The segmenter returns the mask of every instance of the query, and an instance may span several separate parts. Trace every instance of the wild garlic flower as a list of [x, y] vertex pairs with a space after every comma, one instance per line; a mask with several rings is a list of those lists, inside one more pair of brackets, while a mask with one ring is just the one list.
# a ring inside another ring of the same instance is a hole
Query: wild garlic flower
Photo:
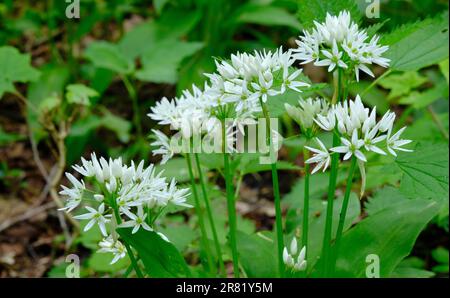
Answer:
[[328, 71], [331, 72], [338, 68], [344, 69], [348, 72], [354, 72], [357, 81], [359, 81], [359, 70], [373, 77], [375, 76], [368, 66], [373, 64], [377, 64], [385, 68], [389, 66], [390, 60], [381, 56], [388, 50], [388, 46], [383, 46], [378, 43], [379, 39], [376, 35], [369, 39], [367, 32], [359, 29], [357, 24], [351, 21], [351, 17], [349, 11], [341, 11], [338, 16], [327, 15], [324, 23], [315, 22], [315, 28], [310, 31], [304, 31], [300, 39], [296, 41], [298, 48], [293, 50], [295, 59], [302, 61], [302, 64], [313, 62], [317, 66], [328, 66]]
[[406, 127], [392, 134], [396, 114], [388, 110], [378, 122], [376, 118], [376, 107], [371, 110], [364, 106], [359, 95], [353, 100], [349, 100], [333, 105], [328, 111], [328, 115], [317, 115], [314, 121], [321, 128], [326, 131], [333, 131], [340, 135], [341, 145], [328, 149], [317, 139], [320, 149], [309, 147], [306, 148], [314, 153], [313, 157], [305, 161], [308, 163], [318, 163], [312, 172], [314, 173], [322, 168], [324, 172], [329, 164], [329, 154], [333, 154], [340, 153], [344, 154], [343, 160], [347, 160], [354, 155], [357, 159], [364, 185], [365, 181], [365, 172], [364, 165], [367, 161], [366, 154], [370, 152], [381, 155], [387, 155], [386, 151], [395, 156], [397, 155], [396, 151], [402, 151], [409, 152], [413, 151], [402, 147], [412, 142], [411, 140], [404, 140], [400, 138]]
[[304, 246], [299, 252], [296, 238], [294, 237], [291, 242], [290, 245], [289, 249], [286, 247], [284, 247], [283, 254], [283, 261], [286, 266], [294, 272], [302, 271], [306, 270], [307, 265], [306, 254], [306, 246]]
[[328, 102], [323, 99], [319, 98], [314, 99], [310, 98], [305, 99], [307, 100], [300, 99], [298, 102], [299, 106], [298, 107], [285, 103], [285, 108], [288, 114], [294, 121], [298, 123], [305, 133], [311, 129], [315, 126], [314, 118], [319, 115], [326, 115], [328, 112], [329, 106]]
[[[183, 138], [188, 139], [192, 137], [194, 133], [204, 134], [208, 139], [214, 139], [222, 134], [221, 124], [226, 119], [233, 119], [232, 130], [237, 130], [244, 135], [244, 125], [255, 124], [256, 116], [262, 112], [261, 102], [266, 103], [270, 97], [285, 93], [288, 89], [301, 93], [301, 88], [310, 86], [300, 78], [301, 70], [295, 70], [292, 66], [295, 60], [291, 51], [284, 51], [280, 48], [275, 51], [255, 51], [254, 54], [242, 53], [232, 54], [230, 60], [216, 61], [216, 73], [205, 74], [207, 80], [203, 89], [193, 86], [192, 91], [185, 90], [180, 97], [170, 100], [164, 98], [152, 108], [148, 116], [162, 125], [170, 125], [171, 129], [181, 132]], [[168, 138], [158, 131], [153, 131], [157, 139], [152, 145], [159, 147], [153, 151], [153, 155], [162, 155], [162, 163], [167, 162], [173, 155]], [[227, 130], [227, 140], [234, 140], [234, 132]], [[227, 141], [227, 144], [234, 143]]]
[[86, 231], [97, 225], [105, 238], [100, 244], [101, 250], [114, 253], [114, 262], [123, 257], [123, 247], [117, 238], [116, 227], [132, 227], [132, 233], [136, 233], [141, 228], [150, 231], [156, 230], [155, 221], [157, 217], [166, 206], [171, 205], [187, 208], [191, 207], [186, 201], [189, 194], [188, 189], [181, 189], [177, 187], [175, 180], [169, 182], [160, 173], [156, 173], [153, 165], [144, 168], [144, 160], [137, 165], [132, 162], [130, 166], [123, 164], [121, 158], [113, 159], [97, 158], [96, 154], [92, 152], [90, 161], [82, 158], [81, 165], [74, 165], [73, 168], [83, 177], [79, 180], [69, 173], [65, 173], [72, 186], [68, 187], [63, 185], [60, 193], [66, 200], [65, 207], [60, 209], [70, 213], [83, 203], [83, 207], [87, 212], [74, 216], [75, 219], [88, 220], [83, 230]]

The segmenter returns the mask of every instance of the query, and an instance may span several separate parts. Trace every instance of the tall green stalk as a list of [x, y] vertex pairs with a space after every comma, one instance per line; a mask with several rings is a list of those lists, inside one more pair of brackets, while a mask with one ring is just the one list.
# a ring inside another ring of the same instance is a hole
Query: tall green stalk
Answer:
[[194, 197], [195, 203], [195, 207], [196, 211], [201, 232], [201, 237], [206, 254], [209, 270], [212, 270], [213, 266], [213, 260], [211, 250], [208, 241], [204, 222], [200, 203], [194, 177], [191, 159], [189, 154], [185, 154], [187, 164], [191, 183], [192, 192]]
[[[330, 256], [332, 233], [333, 213], [333, 209], [336, 187], [337, 177], [338, 173], [339, 159], [339, 153], [334, 153], [331, 158], [331, 168], [329, 178], [329, 182], [327, 199], [327, 203], [326, 218], [324, 235], [322, 247], [322, 253], [321, 257], [322, 261], [322, 275], [327, 278], [329, 274], [329, 268]], [[340, 101], [342, 96], [342, 71], [339, 67], [337, 71], [336, 97], [337, 101]], [[340, 146], [340, 141], [339, 132], [335, 128], [333, 135], [333, 147]]]
[[137, 92], [126, 75], [122, 75], [122, 80], [132, 101], [133, 115], [133, 122], [136, 129], [137, 135], [139, 139], [141, 139], [143, 135], [142, 134], [142, 128], [139, 111]]
[[233, 186], [233, 177], [231, 171], [230, 165], [229, 154], [226, 149], [226, 126], [225, 121], [222, 121], [222, 149], [224, 160], [224, 171], [226, 188], [227, 204], [228, 214], [229, 236], [233, 262], [233, 267], [234, 277], [239, 277], [239, 262], [236, 237], [237, 231], [237, 225], [235, 204], [235, 200]]
[[351, 191], [352, 186], [352, 182], [356, 167], [357, 162], [357, 158], [353, 155], [347, 179], [346, 186], [345, 194], [340, 213], [339, 223], [336, 236], [333, 255], [332, 260], [332, 269], [331, 273], [334, 273], [336, 262], [337, 257], [339, 252], [340, 242], [342, 235], [344, 227], [345, 220], [348, 208], [349, 199]]
[[216, 253], [218, 257], [220, 270], [221, 274], [224, 274], [225, 272], [221, 249], [219, 240], [218, 239], [217, 232], [212, 214], [208, 195], [206, 190], [205, 183], [205, 182], [200, 164], [199, 157], [197, 153], [194, 154], [194, 155], [200, 182], [203, 196], [206, 208], [208, 219], [210, 223], [211, 230], [216, 249]]
[[[308, 249], [308, 241], [309, 219], [309, 195], [310, 173], [310, 166], [308, 163], [304, 163], [305, 176], [304, 177], [304, 195], [303, 214], [302, 237], [302, 246], [306, 247], [306, 252], [305, 259], [307, 259]], [[309, 151], [305, 148], [303, 149], [304, 155], [304, 161], [306, 161], [309, 157]]]
[[284, 270], [283, 253], [284, 244], [283, 237], [283, 232], [282, 219], [281, 204], [279, 188], [278, 177], [276, 161], [271, 160], [275, 155], [271, 133], [270, 116], [266, 105], [265, 105], [260, 98], [260, 102], [266, 122], [266, 140], [268, 140], [269, 146], [269, 151], [271, 162], [271, 168], [273, 188], [276, 219], [276, 228], [277, 244], [278, 258], [279, 272], [281, 277], [283, 277], [285, 269]]

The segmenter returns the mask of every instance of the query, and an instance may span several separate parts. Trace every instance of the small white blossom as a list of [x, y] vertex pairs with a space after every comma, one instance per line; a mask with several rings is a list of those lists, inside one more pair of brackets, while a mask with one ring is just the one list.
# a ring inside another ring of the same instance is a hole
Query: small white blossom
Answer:
[[354, 155], [359, 159], [365, 162], [367, 161], [365, 156], [364, 155], [360, 150], [360, 148], [364, 145], [364, 141], [360, 139], [358, 139], [358, 135], [357, 130], [354, 130], [352, 136], [351, 141], [350, 141], [345, 138], [341, 138], [341, 142], [344, 144], [341, 146], [334, 147], [330, 149], [331, 151], [339, 153], [345, 153], [344, 157], [343, 158], [344, 160], [348, 160], [352, 155]]
[[306, 256], [306, 246], [304, 246], [298, 253], [297, 241], [294, 236], [291, 242], [289, 251], [287, 247], [284, 247], [283, 252], [283, 260], [284, 264], [294, 272], [303, 271], [305, 270], [307, 266], [307, 262], [305, 258]]
[[317, 138], [315, 138], [316, 143], [319, 145], [320, 149], [312, 148], [314, 147], [305, 146], [305, 148], [315, 153], [315, 155], [304, 162], [309, 164], [312, 163], [316, 163], [316, 165], [312, 172], [312, 174], [313, 174], [321, 169], [323, 169], [323, 173], [327, 169], [330, 163], [330, 155], [328, 150], [322, 142]]

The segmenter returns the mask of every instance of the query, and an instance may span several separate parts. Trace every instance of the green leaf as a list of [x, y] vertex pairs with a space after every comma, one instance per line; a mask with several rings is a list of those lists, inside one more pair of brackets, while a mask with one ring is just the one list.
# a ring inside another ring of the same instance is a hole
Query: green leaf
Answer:
[[432, 251], [432, 255], [433, 259], [439, 263], [448, 264], [449, 264], [449, 250], [443, 247], [438, 247]]
[[388, 209], [393, 205], [402, 203], [408, 199], [397, 189], [393, 187], [388, 186], [383, 188], [376, 192], [374, 196], [369, 198], [365, 205], [365, 210], [369, 216], [377, 213], [383, 210]]
[[96, 272], [100, 272], [115, 273], [120, 270], [126, 269], [130, 264], [130, 260], [127, 256], [117, 261], [116, 263], [112, 264], [111, 263], [113, 256], [111, 253], [106, 253], [94, 252], [89, 258], [87, 262], [89, 267]]
[[449, 59], [445, 59], [439, 63], [439, 67], [447, 82], [448, 85], [449, 83]]
[[408, 71], [421, 69], [421, 68], [435, 64], [447, 58], [449, 51], [448, 13], [430, 20], [426, 20], [421, 23], [412, 24], [411, 27], [401, 27], [401, 34], [395, 35], [403, 37], [391, 45], [385, 56], [391, 60], [390, 69], [395, 70]]
[[426, 77], [422, 76], [416, 71], [410, 71], [400, 74], [393, 74], [386, 77], [380, 80], [379, 83], [383, 88], [391, 90], [389, 94], [388, 99], [392, 99], [400, 96], [409, 94], [413, 89], [418, 87], [422, 85], [428, 81]]
[[301, 24], [304, 28], [308, 29], [314, 26], [314, 21], [321, 22], [325, 20], [327, 13], [334, 15], [338, 15], [340, 11], [346, 10], [350, 12], [353, 20], [357, 21], [361, 18], [361, 14], [359, 9], [354, 0], [341, 0], [337, 1], [323, 0], [310, 0], [306, 1], [298, 1], [298, 14], [300, 18]]
[[68, 102], [74, 104], [78, 104], [87, 106], [91, 105], [90, 98], [95, 97], [99, 95], [97, 91], [82, 84], [71, 84], [66, 87], [67, 92], [66, 93], [66, 97]]
[[169, 3], [170, 0], [153, 0], [153, 4], [155, 8], [155, 11], [158, 13], [156, 14], [161, 14], [162, 11], [165, 5]]
[[121, 51], [118, 46], [108, 42], [104, 41], [95, 41], [90, 44], [87, 48], [84, 53], [84, 57], [91, 61], [96, 67], [111, 70], [119, 74], [128, 74], [132, 73], [134, 69], [134, 65], [133, 61], [127, 58]]
[[39, 78], [40, 72], [31, 66], [30, 63], [31, 58], [29, 54], [21, 54], [16, 48], [9, 46], [2, 46], [0, 49], [0, 100], [5, 92], [10, 92], [12, 93], [16, 91], [14, 84], [16, 82], [26, 83], [27, 82], [35, 81]]
[[396, 159], [396, 163], [403, 172], [403, 177], [401, 183], [400, 189], [407, 197], [412, 198], [447, 200], [449, 191], [449, 178], [448, 174], [449, 170], [449, 162], [448, 157], [449, 153], [448, 144], [419, 143], [414, 150], [414, 152], [407, 152], [402, 154]]
[[198, 237], [198, 231], [197, 231], [186, 225], [175, 225], [167, 227], [160, 229], [163, 234], [166, 235], [177, 249], [182, 252], [186, 250], [189, 245]]
[[421, 269], [406, 267], [398, 267], [393, 271], [389, 277], [392, 278], [430, 278], [436, 275], [435, 274], [434, 272], [433, 272]]
[[402, 202], [368, 217], [360, 222], [353, 228], [343, 235], [341, 243], [340, 254], [338, 258], [337, 265], [336, 276], [343, 277], [365, 277], [366, 270], [367, 266], [366, 259], [368, 255], [374, 254], [378, 256], [380, 261], [380, 277], [389, 277], [400, 262], [403, 259], [410, 253], [415, 242], [420, 232], [424, 229], [427, 224], [439, 211], [439, 206], [435, 201], [415, 199]]
[[182, 255], [178, 251], [173, 244], [164, 240], [155, 232], [151, 232], [141, 229], [133, 235], [131, 232], [131, 228], [119, 228], [117, 230], [123, 240], [136, 249], [145, 267], [147, 274], [151, 277], [189, 277], [191, 274], [187, 265]]
[[287, 26], [299, 30], [302, 28], [299, 22], [294, 16], [284, 9], [279, 7], [270, 6], [252, 5], [251, 4], [246, 6], [240, 10], [237, 16], [237, 22], [240, 22], [256, 24], [271, 26]]
[[105, 109], [103, 111], [104, 115], [101, 120], [101, 121], [100, 125], [116, 133], [117, 136], [120, 141], [124, 143], [128, 143], [130, 139], [130, 134], [132, 127], [132, 126], [131, 122], [112, 113]]
[[389, 109], [389, 104], [386, 98], [386, 93], [381, 90], [377, 88], [373, 88], [367, 89], [371, 83], [367, 81], [359, 81], [361, 82], [349, 85], [349, 91], [352, 96], [355, 96], [364, 92], [364, 90], [368, 90], [361, 99], [366, 104], [371, 107], [375, 107], [376, 106], [378, 114], [382, 114], [386, 113]]
[[203, 44], [198, 42], [186, 42], [174, 40], [168, 40], [157, 44], [157, 46], [153, 47], [143, 54], [142, 58], [143, 68], [136, 73], [136, 77], [141, 80], [159, 83], [165, 83], [174, 84], [178, 79], [177, 73], [181, 62], [183, 59], [192, 55], [204, 46]]
[[240, 261], [241, 264], [245, 272], [249, 278], [253, 278], [274, 277], [278, 276], [278, 272], [276, 258], [276, 250], [274, 241], [270, 238], [259, 233], [251, 235], [238, 231], [237, 236], [237, 243]]

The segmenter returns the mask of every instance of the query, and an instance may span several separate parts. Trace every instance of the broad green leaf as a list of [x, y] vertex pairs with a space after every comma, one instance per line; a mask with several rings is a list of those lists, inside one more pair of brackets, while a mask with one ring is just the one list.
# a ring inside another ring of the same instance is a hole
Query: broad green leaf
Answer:
[[392, 278], [430, 278], [436, 275], [434, 274], [436, 273], [427, 270], [408, 267], [397, 267], [390, 275], [389, 277]]
[[101, 120], [101, 125], [106, 128], [116, 133], [116, 134], [118, 138], [121, 142], [125, 143], [129, 142], [130, 138], [130, 134], [132, 127], [132, 126], [131, 122], [112, 113], [105, 109], [103, 110], [104, 114], [104, 115]]
[[92, 104], [91, 103], [90, 98], [95, 97], [99, 95], [97, 91], [82, 84], [71, 84], [66, 87], [67, 93], [66, 91], [66, 96], [68, 103], [77, 104], [88, 106]]
[[340, 251], [337, 263], [336, 276], [343, 277], [365, 277], [367, 265], [366, 258], [369, 255], [374, 254], [378, 256], [380, 261], [380, 273], [381, 277], [389, 277], [400, 262], [410, 253], [415, 242], [420, 232], [425, 228], [427, 224], [439, 211], [439, 205], [435, 202], [430, 200], [412, 199], [392, 206], [368, 217], [344, 234], [341, 243]]
[[111, 262], [114, 256], [110, 253], [105, 253], [95, 252], [88, 258], [88, 264], [89, 268], [97, 272], [117, 273], [117, 271], [126, 269], [130, 265], [130, 261], [127, 255], [112, 265]]
[[198, 231], [192, 228], [187, 225], [173, 225], [165, 228], [161, 228], [161, 232], [168, 237], [175, 247], [181, 252], [185, 251], [188, 246], [198, 237]]
[[357, 6], [355, 1], [351, 0], [341, 0], [337, 1], [323, 0], [302, 0], [298, 2], [298, 13], [302, 26], [307, 29], [313, 27], [315, 21], [319, 22], [323, 22], [327, 14], [328, 13], [332, 15], [338, 15], [340, 11], [346, 10], [350, 12], [353, 20], [357, 21], [361, 18], [361, 14]]
[[409, 94], [412, 90], [422, 85], [427, 82], [427, 78], [421, 75], [416, 71], [410, 71], [400, 74], [392, 74], [380, 80], [379, 83], [383, 88], [391, 90], [389, 94], [388, 99], [392, 99], [400, 96]]
[[371, 197], [367, 201], [364, 206], [366, 211], [369, 216], [373, 215], [383, 210], [388, 209], [393, 205], [400, 204], [407, 200], [408, 200], [399, 190], [393, 187], [388, 186], [383, 188], [378, 191]]
[[174, 40], [167, 40], [150, 49], [145, 53], [144, 53], [142, 58], [143, 68], [136, 72], [136, 77], [141, 80], [159, 83], [164, 83], [175, 84], [178, 78], [177, 72], [181, 62], [183, 59], [192, 55], [204, 46], [203, 44], [198, 42], [185, 42]]
[[250, 278], [276, 277], [278, 274], [278, 268], [276, 254], [276, 249], [274, 241], [268, 237], [260, 233], [254, 234], [248, 234], [238, 231], [237, 236], [237, 243], [240, 262], [246, 274]]
[[12, 93], [16, 91], [14, 84], [16, 82], [26, 83], [27, 82], [35, 81], [39, 78], [40, 72], [31, 66], [30, 62], [31, 58], [29, 54], [21, 54], [16, 48], [9, 46], [0, 46], [0, 100], [5, 92], [10, 92]]
[[402, 154], [396, 159], [396, 163], [403, 172], [403, 177], [401, 183], [400, 189], [407, 197], [412, 198], [447, 200], [449, 191], [449, 162], [448, 157], [449, 153], [448, 144], [419, 143], [414, 150], [414, 152], [407, 152]]
[[449, 250], [443, 247], [438, 247], [432, 251], [432, 256], [434, 260], [440, 263], [448, 264], [449, 262]]
[[407, 30], [401, 28], [403, 37], [398, 41], [391, 45], [386, 55], [387, 58], [391, 59], [390, 68], [394, 70], [408, 71], [420, 69], [427, 66], [435, 64], [447, 58], [449, 54], [449, 50], [448, 13], [435, 18], [430, 21], [426, 20], [419, 24], [411, 25], [415, 28]]
[[237, 21], [239, 22], [250, 23], [271, 26], [287, 26], [299, 30], [301, 29], [301, 25], [296, 18], [284, 9], [280, 7], [268, 6], [252, 5], [248, 5], [238, 12]]
[[155, 232], [151, 232], [141, 229], [133, 235], [131, 232], [131, 228], [119, 228], [117, 230], [123, 240], [130, 245], [135, 248], [144, 264], [148, 276], [153, 277], [188, 277], [191, 275], [188, 267], [183, 257], [175, 247], [173, 244], [164, 240]]
[[104, 41], [95, 41], [90, 44], [87, 48], [84, 53], [84, 57], [91, 61], [97, 68], [102, 68], [106, 69], [111, 70], [119, 74], [128, 74], [132, 73], [134, 69], [134, 65], [133, 61], [127, 58], [121, 51], [117, 45]]

